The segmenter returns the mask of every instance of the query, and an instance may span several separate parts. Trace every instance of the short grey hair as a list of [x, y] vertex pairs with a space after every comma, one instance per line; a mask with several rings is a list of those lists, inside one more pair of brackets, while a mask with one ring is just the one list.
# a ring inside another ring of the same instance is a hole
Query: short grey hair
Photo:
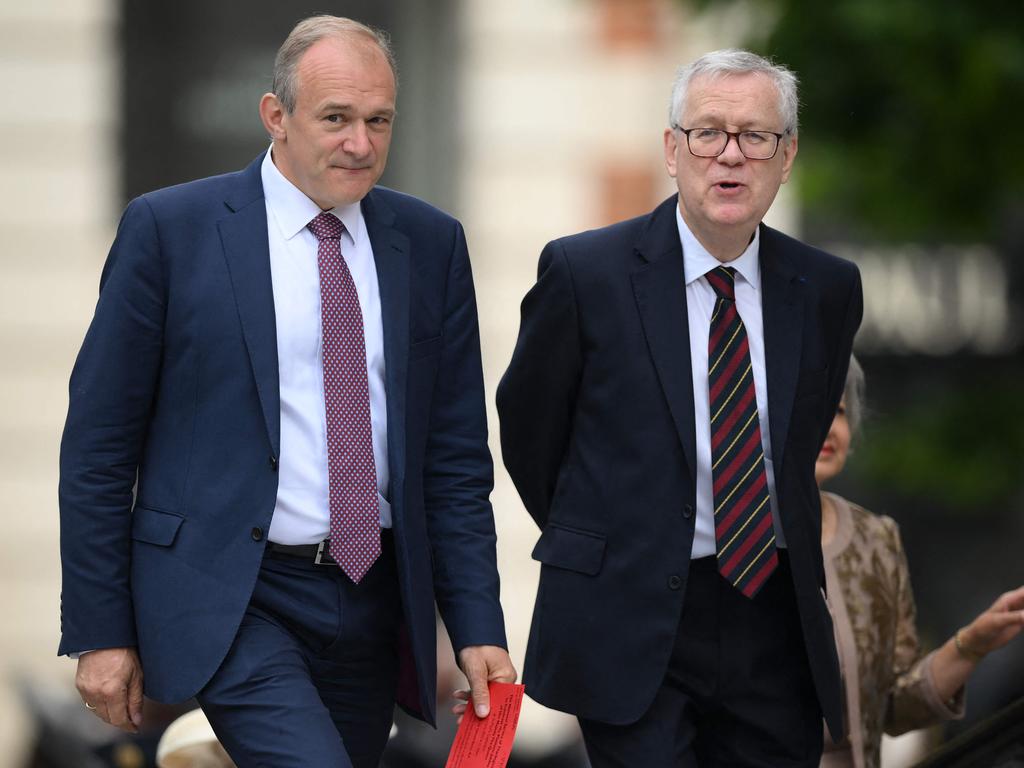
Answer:
[[272, 90], [289, 115], [294, 112], [297, 99], [297, 70], [300, 59], [314, 44], [327, 37], [357, 37], [376, 45], [384, 55], [393, 73], [397, 88], [398, 76], [397, 63], [387, 33], [348, 18], [328, 15], [317, 15], [302, 20], [294, 27], [277, 52], [273, 73]]
[[865, 376], [862, 368], [855, 356], [851, 355], [850, 361], [843, 393], [847, 418], [852, 436], [858, 434], [863, 420], [865, 407]]
[[796, 136], [798, 128], [798, 78], [792, 71], [761, 56], [739, 49], [722, 49], [705, 54], [689, 64], [681, 67], [677, 70], [671, 93], [669, 112], [669, 122], [672, 127], [677, 126], [684, 110], [689, 88], [693, 80], [699, 77], [717, 78], [722, 76], [754, 73], [767, 76], [776, 88], [779, 98], [779, 112], [784, 122], [783, 131], [791, 136]]

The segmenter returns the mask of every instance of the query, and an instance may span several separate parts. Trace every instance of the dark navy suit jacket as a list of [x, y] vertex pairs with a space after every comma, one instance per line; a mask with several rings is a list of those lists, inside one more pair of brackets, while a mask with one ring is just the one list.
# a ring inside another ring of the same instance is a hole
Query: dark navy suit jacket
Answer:
[[[60, 653], [120, 646], [139, 647], [147, 695], [166, 702], [190, 698], [207, 682], [228, 651], [253, 590], [276, 500], [280, 410], [275, 319], [265, 206], [260, 173], [261, 156], [245, 170], [153, 192], [134, 200], [126, 209], [102, 275], [99, 302], [71, 378], [69, 412], [61, 447], [60, 508], [63, 575]], [[377, 266], [383, 314], [391, 500], [404, 621], [400, 703], [431, 722], [435, 712], [435, 597], [456, 649], [475, 644], [505, 645], [495, 558], [495, 535], [489, 498], [493, 472], [488, 450], [475, 299], [464, 234], [459, 222], [417, 199], [377, 187], [361, 203]]]
[[[523, 301], [519, 341], [497, 393], [504, 461], [529, 513], [543, 530], [533, 556], [543, 564], [524, 671], [528, 693], [540, 703], [590, 719], [619, 724], [634, 722], [647, 710], [665, 676], [681, 614], [695, 521], [695, 425], [683, 256], [672, 197], [649, 215], [549, 243], [541, 255], [538, 280]], [[807, 650], [820, 703], [833, 734], [842, 735], [842, 707], [834, 638], [823, 592], [819, 497], [812, 470], [843, 390], [853, 338], [863, 313], [860, 280], [856, 267], [762, 225], [760, 244], [763, 320], [770, 428], [777, 496]]]

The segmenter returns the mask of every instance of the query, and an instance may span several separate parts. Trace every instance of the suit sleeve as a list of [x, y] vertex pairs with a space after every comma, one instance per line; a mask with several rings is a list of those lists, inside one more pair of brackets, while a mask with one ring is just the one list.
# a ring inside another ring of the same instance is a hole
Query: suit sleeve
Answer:
[[537, 282], [522, 301], [520, 332], [511, 362], [498, 387], [497, 398], [503, 461], [529, 513], [542, 529], [547, 522], [558, 478], [569, 444], [576, 398], [582, 369], [582, 357], [577, 307], [571, 271], [562, 244], [556, 241], [546, 246], [540, 258]]
[[131, 512], [136, 475], [159, 375], [165, 307], [165, 289], [155, 221], [148, 203], [140, 197], [126, 208], [102, 274], [98, 304], [69, 381], [69, 408], [60, 449], [59, 507], [62, 574], [60, 655], [85, 650], [134, 645], [136, 641], [130, 586], [130, 555]]
[[457, 225], [449, 266], [444, 303], [443, 344], [431, 410], [424, 474], [424, 498], [430, 544], [432, 548], [436, 601], [456, 651], [471, 644], [507, 646], [499, 597], [499, 581], [496, 560], [496, 535], [489, 495], [493, 487], [493, 467], [487, 443], [486, 413], [476, 304], [466, 241], [461, 225]]

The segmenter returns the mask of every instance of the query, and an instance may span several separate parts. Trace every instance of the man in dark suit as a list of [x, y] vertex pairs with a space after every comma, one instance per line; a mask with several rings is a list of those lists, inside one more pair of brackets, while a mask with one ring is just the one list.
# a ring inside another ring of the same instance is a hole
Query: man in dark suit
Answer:
[[431, 723], [435, 713], [435, 598], [481, 714], [488, 712], [487, 680], [513, 681], [499, 601], [478, 328], [467, 248], [460, 223], [419, 200], [375, 186], [385, 166], [395, 112], [395, 67], [385, 37], [355, 21], [323, 16], [301, 21], [278, 51], [273, 88], [260, 102], [260, 116], [273, 141], [271, 150], [243, 171], [149, 193], [128, 205], [103, 272], [99, 302], [71, 379], [69, 412], [61, 448], [62, 654], [79, 655], [77, 684], [85, 705], [108, 722], [132, 730], [140, 721], [142, 692], [168, 702], [196, 696], [233, 759], [241, 766], [376, 766], [386, 741], [395, 701]]
[[843, 733], [838, 671], [824, 584], [814, 463], [839, 399], [863, 303], [856, 267], [792, 239], [760, 223], [787, 178], [797, 152], [797, 81], [790, 72], [748, 52], [719, 50], [680, 70], [673, 91], [669, 128], [664, 133], [666, 164], [679, 192], [646, 216], [551, 242], [541, 254], [538, 281], [523, 300], [520, 339], [497, 394], [504, 461], [530, 514], [543, 531], [532, 556], [543, 564], [524, 673], [528, 693], [542, 704], [578, 715], [594, 768], [694, 766], [817, 766], [822, 747], [822, 713], [836, 739]]

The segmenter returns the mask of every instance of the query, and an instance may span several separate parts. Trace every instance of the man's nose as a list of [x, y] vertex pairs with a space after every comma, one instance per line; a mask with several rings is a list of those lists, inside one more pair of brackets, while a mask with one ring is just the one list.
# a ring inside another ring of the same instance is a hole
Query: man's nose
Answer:
[[722, 152], [718, 155], [717, 160], [726, 164], [735, 165], [743, 163], [746, 159], [739, 146], [739, 136], [727, 135], [727, 142], [725, 147]]
[[343, 144], [343, 148], [348, 154], [359, 157], [365, 157], [371, 150], [371, 143], [369, 139], [369, 133], [365, 121], [359, 120], [355, 120], [351, 123]]

